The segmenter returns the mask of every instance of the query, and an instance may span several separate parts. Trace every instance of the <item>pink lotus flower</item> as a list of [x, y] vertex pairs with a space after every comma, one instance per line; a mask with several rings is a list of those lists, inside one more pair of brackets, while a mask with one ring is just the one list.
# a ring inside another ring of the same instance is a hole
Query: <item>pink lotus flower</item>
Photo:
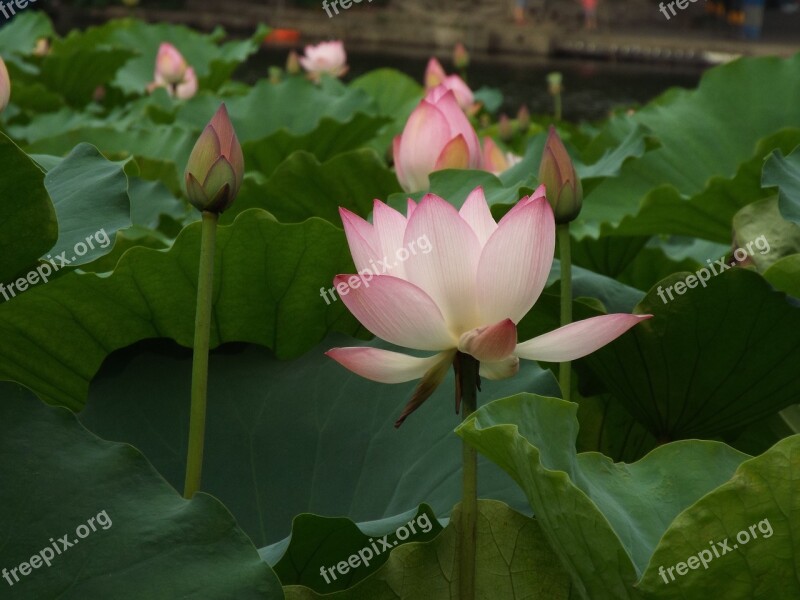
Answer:
[[411, 192], [427, 189], [429, 185], [429, 174], [435, 171], [449, 168], [460, 169], [475, 169], [480, 167], [481, 161], [480, 144], [476, 133], [456, 101], [454, 93], [443, 86], [433, 89], [411, 114], [401, 135], [394, 139], [394, 159], [399, 183], [406, 191]]
[[346, 73], [348, 69], [346, 62], [346, 55], [342, 41], [332, 41], [330, 42], [324, 42], [314, 46], [310, 45], [305, 47], [305, 55], [299, 58], [300, 63], [304, 69], [308, 72], [312, 79], [318, 80], [323, 73], [331, 75], [335, 77], [340, 77]]
[[510, 152], [504, 153], [491, 137], [486, 136], [483, 141], [482, 164], [482, 169], [497, 175], [505, 171], [509, 168], [520, 162], [522, 158]]
[[[511, 377], [519, 370], [519, 358], [557, 363], [581, 358], [608, 343], [650, 315], [610, 314], [579, 321], [517, 344], [517, 324], [536, 302], [546, 283], [554, 255], [555, 225], [553, 213], [541, 186], [532, 196], [523, 198], [497, 223], [492, 217], [482, 189], [476, 187], [459, 210], [433, 193], [425, 196], [418, 205], [409, 199], [407, 217], [379, 201], [374, 202], [373, 225], [344, 209], [339, 208], [356, 270], [370, 269], [371, 261], [382, 260], [424, 235], [430, 240], [431, 252], [413, 255], [392, 269], [392, 275], [376, 275], [340, 296], [347, 307], [370, 332], [394, 345], [436, 353], [422, 358], [370, 347], [335, 348], [325, 353], [349, 370], [365, 378], [382, 383], [399, 383], [421, 378], [414, 395], [397, 422], [396, 427], [434, 392], [459, 352], [470, 355], [480, 362], [480, 375], [490, 380]], [[333, 283], [338, 284], [360, 276], [337, 275]]]
[[4, 110], [9, 103], [11, 90], [11, 83], [8, 71], [4, 61], [0, 57], [0, 113]]
[[155, 71], [156, 75], [155, 79], [157, 83], [160, 79], [169, 84], [177, 84], [183, 81], [188, 66], [186, 61], [180, 52], [171, 43], [162, 42], [157, 53]]
[[442, 85], [446, 88], [453, 91], [460, 107], [466, 112], [471, 112], [474, 104], [474, 94], [462, 78], [454, 74], [448, 76], [439, 62], [436, 58], [431, 58], [428, 63], [425, 75], [425, 83], [426, 93]]
[[186, 71], [182, 82], [175, 86], [175, 96], [180, 99], [188, 99], [193, 97], [198, 91], [198, 80], [194, 70], [192, 67], [188, 67]]

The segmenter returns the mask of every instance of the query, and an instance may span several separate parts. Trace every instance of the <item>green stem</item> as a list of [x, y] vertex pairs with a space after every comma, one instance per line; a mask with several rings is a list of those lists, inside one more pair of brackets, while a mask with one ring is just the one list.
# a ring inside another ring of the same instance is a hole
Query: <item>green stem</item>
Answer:
[[[463, 474], [463, 489], [461, 507], [459, 587], [459, 600], [475, 600], [476, 545], [477, 508], [477, 451], [464, 440], [462, 446]], [[459, 372], [463, 420], [467, 419], [477, 408], [477, 388], [479, 364], [471, 355], [459, 354], [460, 367]]]
[[202, 470], [206, 414], [208, 369], [214, 269], [215, 246], [218, 215], [204, 210], [202, 214], [202, 228], [196, 311], [192, 374], [190, 420], [184, 498], [190, 499], [200, 487]]
[[562, 117], [562, 102], [561, 95], [562, 94], [558, 93], [554, 95], [554, 114], [556, 122], [560, 122]]
[[[557, 224], [557, 236], [559, 245], [561, 272], [561, 327], [572, 322], [572, 293], [571, 270], [571, 256], [569, 223]], [[560, 363], [559, 370], [559, 381], [564, 401], [570, 401], [571, 391], [571, 363], [568, 361]]]

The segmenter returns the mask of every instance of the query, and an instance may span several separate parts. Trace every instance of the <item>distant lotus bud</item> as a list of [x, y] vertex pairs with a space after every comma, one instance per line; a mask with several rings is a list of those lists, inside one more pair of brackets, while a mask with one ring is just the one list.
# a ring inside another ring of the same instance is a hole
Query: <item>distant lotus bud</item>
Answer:
[[549, 94], [554, 96], [560, 94], [562, 91], [562, 82], [563, 78], [561, 72], [552, 72], [547, 75], [548, 91]]
[[106, 88], [102, 85], [98, 85], [95, 89], [93, 93], [92, 99], [94, 102], [101, 103], [105, 99], [106, 95]]
[[0, 60], [0, 113], [5, 109], [9, 102], [11, 89], [11, 82], [5, 63], [1, 57]]
[[435, 57], [430, 58], [426, 68], [424, 83], [426, 91], [428, 91], [443, 83], [447, 76], [440, 62]]
[[296, 51], [292, 50], [289, 54], [287, 58], [285, 69], [287, 74], [292, 75], [297, 75], [301, 73], [302, 69], [299, 58], [299, 56]]
[[523, 133], [527, 131], [530, 127], [531, 122], [531, 118], [530, 113], [526, 105], [522, 105], [519, 110], [517, 116], [517, 121], [519, 129]]
[[509, 152], [505, 154], [502, 150], [491, 137], [485, 137], [483, 142], [482, 163], [482, 169], [496, 175], [498, 175], [521, 161], [521, 157]]
[[567, 223], [575, 219], [581, 210], [583, 193], [580, 180], [576, 173], [573, 163], [554, 127], [551, 126], [544, 148], [539, 170], [539, 183], [545, 186], [546, 196], [553, 209], [556, 221], [560, 224]]
[[508, 141], [512, 139], [514, 135], [513, 127], [507, 115], [502, 113], [498, 121], [498, 133], [502, 141]]
[[401, 135], [395, 138], [393, 152], [398, 180], [403, 189], [409, 192], [424, 190], [429, 187], [429, 176], [432, 172], [444, 169], [475, 169], [481, 166], [481, 151], [479, 139], [471, 124], [459, 106], [453, 91], [442, 85], [431, 91], [420, 103], [410, 116]]
[[323, 73], [336, 77], [340, 77], [348, 71], [346, 52], [342, 41], [332, 41], [330, 42], [324, 42], [314, 46], [306, 46], [304, 56], [298, 58], [301, 65], [308, 73], [312, 80], [319, 80]]
[[229, 207], [237, 195], [242, 183], [244, 171], [244, 160], [242, 150], [224, 104], [222, 104], [197, 141], [189, 158], [185, 173], [186, 190], [190, 201], [198, 210], [221, 213]]
[[181, 83], [185, 76], [188, 66], [185, 59], [177, 49], [171, 44], [165, 42], [160, 45], [157, 56], [155, 72], [167, 83], [175, 85]]
[[459, 42], [454, 46], [453, 57], [453, 62], [455, 67], [460, 70], [466, 69], [470, 63], [470, 56], [468, 52], [463, 43]]
[[283, 71], [280, 67], [272, 65], [268, 69], [268, 80], [271, 84], [275, 85], [280, 83], [283, 79]]
[[186, 100], [193, 97], [198, 92], [198, 80], [195, 72], [192, 67], [187, 67], [183, 81], [175, 87], [175, 95], [177, 98]]

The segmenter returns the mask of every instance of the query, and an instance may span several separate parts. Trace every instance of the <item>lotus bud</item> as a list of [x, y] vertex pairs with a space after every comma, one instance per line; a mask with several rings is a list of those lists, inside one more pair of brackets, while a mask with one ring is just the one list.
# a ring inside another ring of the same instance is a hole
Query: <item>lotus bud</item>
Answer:
[[583, 193], [580, 180], [576, 173], [573, 163], [554, 127], [551, 126], [543, 152], [538, 175], [539, 183], [545, 186], [546, 196], [553, 209], [557, 224], [567, 223], [575, 219], [581, 210]]
[[453, 57], [453, 62], [455, 67], [460, 70], [464, 70], [469, 66], [470, 62], [470, 56], [468, 52], [463, 43], [459, 42], [454, 46]]
[[426, 92], [436, 87], [444, 82], [447, 76], [440, 62], [434, 57], [430, 58], [426, 68], [424, 82]]
[[0, 60], [0, 113], [5, 109], [9, 102], [11, 89], [11, 82], [5, 63], [1, 57]]
[[519, 110], [517, 116], [517, 121], [519, 129], [523, 134], [530, 128], [531, 122], [531, 118], [530, 113], [526, 105], [522, 105]]
[[182, 82], [185, 76], [188, 66], [186, 61], [179, 51], [171, 44], [165, 42], [160, 45], [156, 59], [156, 73], [168, 84], [174, 85]]
[[222, 104], [197, 141], [189, 158], [185, 173], [186, 190], [189, 200], [198, 210], [211, 212], [219, 214], [228, 208], [236, 197], [241, 186], [244, 172], [244, 160], [242, 150], [224, 104]]
[[177, 98], [185, 100], [193, 97], [198, 92], [198, 80], [195, 72], [192, 67], [188, 67], [185, 74], [183, 81], [175, 87], [175, 95]]
[[268, 69], [268, 80], [271, 84], [276, 85], [282, 81], [283, 77], [283, 71], [280, 67], [272, 65]]
[[561, 72], [552, 72], [547, 75], [548, 91], [549, 94], [555, 96], [561, 94], [562, 90], [562, 82], [563, 78]]
[[506, 142], [512, 139], [514, 135], [513, 127], [507, 115], [503, 114], [502, 113], [498, 121], [498, 132], [500, 139]]
[[302, 68], [300, 63], [299, 56], [296, 51], [292, 50], [289, 54], [286, 61], [285, 70], [288, 75], [297, 75], [302, 72]]

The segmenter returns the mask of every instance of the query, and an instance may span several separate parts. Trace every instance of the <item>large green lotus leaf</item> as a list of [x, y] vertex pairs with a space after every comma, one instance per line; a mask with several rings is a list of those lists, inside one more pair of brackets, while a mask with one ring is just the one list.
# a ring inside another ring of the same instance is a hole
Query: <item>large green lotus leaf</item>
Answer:
[[[707, 441], [682, 441], [660, 446], [635, 464], [615, 463], [598, 452], [576, 454], [574, 446], [578, 427], [576, 416], [577, 404], [528, 394], [520, 394], [485, 405], [456, 429], [457, 433], [510, 474], [524, 491], [548, 540], [570, 575], [581, 597], [592, 600], [638, 599], [643, 597], [634, 587], [668, 526], [683, 511], [732, 477], [737, 468], [748, 456], [720, 443]], [[698, 546], [708, 541], [700, 537]]]
[[755, 151], [749, 159], [740, 164], [733, 177], [715, 175], [710, 177], [708, 183], [701, 191], [687, 197], [681, 195], [675, 187], [663, 185], [649, 192], [641, 203], [638, 214], [624, 218], [614, 233], [631, 235], [642, 234], [669, 234], [685, 236], [694, 236], [726, 244], [730, 242], [731, 222], [736, 212], [751, 203], [772, 194], [761, 188], [761, 173], [764, 157], [775, 149], [788, 151], [800, 143], [800, 129], [786, 128], [759, 141]]
[[[453, 375], [451, 371], [438, 389], [399, 429], [393, 425], [412, 395], [416, 381], [393, 385], [377, 384], [353, 374], [323, 354], [332, 347], [362, 345], [391, 348], [378, 340], [365, 343], [337, 334], [291, 362], [276, 360], [265, 348], [226, 346], [211, 355], [208, 412], [202, 489], [223, 501], [257, 545], [271, 544], [287, 536], [293, 518], [300, 513], [347, 517], [359, 523], [402, 513], [426, 501], [440, 517], [452, 509], [461, 494], [461, 443], [452, 432], [459, 419], [455, 412]], [[190, 390], [191, 357], [189, 351], [151, 342], [111, 356], [93, 383], [81, 420], [89, 429], [107, 439], [129, 442], [142, 450], [161, 473], [178, 488], [183, 484]], [[483, 403], [524, 389], [547, 394], [559, 393], [553, 374], [526, 360], [517, 376], [503, 381], [484, 381], [479, 401]], [[481, 496], [501, 499], [519, 508], [527, 506], [517, 487], [498, 469], [482, 460], [479, 481]], [[258, 327], [259, 320], [251, 320], [250, 328]], [[293, 329], [302, 327], [299, 316]]]
[[4, 599], [59, 598], [169, 599], [190, 597], [282, 599], [283, 595], [277, 577], [261, 559], [253, 545], [224, 506], [213, 497], [200, 493], [188, 502], [167, 484], [140, 452], [128, 445], [103, 441], [84, 429], [69, 410], [47, 406], [19, 386], [2, 382], [0, 389], [0, 476], [0, 503], [4, 507], [0, 526], [0, 563], [3, 568]]
[[52, 23], [44, 12], [35, 10], [27, 10], [17, 15], [10, 23], [6, 23], [0, 30], [0, 54], [6, 62], [10, 61], [19, 62], [19, 58], [13, 55], [27, 56], [31, 55], [39, 38], [48, 38], [54, 35]]
[[295, 136], [284, 130], [280, 130], [259, 140], [242, 143], [246, 169], [258, 171], [264, 176], [271, 176], [275, 170], [288, 156], [297, 151], [306, 151], [313, 154], [319, 161], [327, 161], [341, 153], [361, 149], [373, 139], [387, 121], [385, 117], [367, 115], [362, 113], [358, 113], [348, 121], [340, 122], [328, 117], [323, 118], [315, 129], [309, 133]]
[[72, 47], [87, 48], [104, 45], [135, 52], [137, 56], [120, 69], [113, 81], [113, 85], [126, 93], [141, 94], [153, 79], [155, 60], [159, 46], [163, 42], [170, 42], [179, 50], [194, 69], [200, 81], [200, 88], [217, 89], [248, 56], [256, 51], [267, 30], [260, 26], [251, 37], [244, 40], [218, 44], [225, 36], [224, 30], [218, 28], [210, 34], [201, 34], [184, 26], [165, 23], [152, 24], [136, 19], [111, 20], [100, 26], [81, 31], [74, 31], [62, 42]]
[[48, 253], [54, 257], [62, 253], [72, 267], [90, 262], [110, 252], [118, 230], [131, 225], [131, 208], [128, 193], [128, 179], [123, 170], [124, 165], [108, 161], [90, 144], [80, 144], [64, 159], [46, 174], [45, 185], [54, 204], [58, 221], [59, 236], [55, 245]]
[[647, 429], [637, 422], [623, 405], [608, 394], [579, 399], [578, 417], [580, 429], [576, 442], [578, 451], [597, 451], [617, 461], [632, 462], [639, 459], [656, 446], [658, 442]]
[[338, 207], [343, 207], [364, 217], [371, 214], [374, 199], [384, 199], [400, 189], [395, 176], [373, 150], [363, 149], [340, 154], [322, 164], [309, 152], [298, 152], [293, 154], [279, 166], [268, 180], [246, 179], [238, 197], [231, 209], [223, 214], [222, 222], [231, 222], [238, 212], [251, 207], [258, 207], [267, 210], [282, 222], [299, 222], [315, 216], [328, 220], [337, 225], [341, 224]]
[[[364, 91], [349, 88], [338, 82], [326, 78], [326, 85], [316, 85], [305, 78], [293, 77], [276, 84], [261, 79], [246, 94], [225, 99], [229, 114], [241, 142], [258, 140], [282, 130], [296, 136], [308, 134], [318, 127], [321, 120], [326, 117], [341, 122], [349, 121], [357, 112], [374, 113], [373, 101]], [[179, 109], [176, 122], [187, 125], [194, 129], [203, 129], [219, 106], [220, 99], [209, 95], [197, 95]]]
[[[570, 596], [570, 580], [550, 548], [537, 520], [517, 513], [501, 502], [490, 500], [478, 500], [477, 541], [476, 600], [524, 599], [531, 600], [568, 600]], [[307, 587], [292, 585], [284, 587], [287, 600], [459, 600], [457, 546], [460, 508], [456, 507], [449, 525], [432, 541], [407, 543], [393, 549], [387, 562], [375, 573], [350, 589], [320, 595]], [[341, 559], [349, 558], [342, 552]]]
[[[741, 464], [731, 480], [701, 499], [677, 518], [665, 533], [650, 561], [639, 587], [644, 594], [659, 600], [677, 599], [690, 600], [714, 597], [756, 600], [793, 600], [800, 597], [800, 580], [797, 576], [800, 565], [800, 533], [796, 527], [800, 516], [800, 435], [795, 435], [779, 442], [765, 453]], [[676, 565], [680, 570], [670, 571]]]
[[379, 114], [391, 118], [392, 122], [387, 124], [369, 145], [383, 156], [391, 146], [393, 138], [401, 133], [408, 118], [423, 96], [423, 88], [412, 78], [394, 69], [381, 68], [368, 72], [351, 82], [350, 87], [356, 89], [360, 89], [366, 92], [375, 100]]
[[769, 156], [764, 164], [761, 183], [765, 186], [777, 186], [779, 190], [779, 205], [782, 216], [786, 219], [800, 225], [800, 148], [797, 148], [785, 158], [781, 152], [776, 152]]
[[3, 165], [3, 174], [0, 178], [0, 212], [3, 216], [0, 220], [0, 283], [7, 283], [27, 267], [32, 265], [53, 246], [59, 236], [55, 210], [44, 184], [45, 174], [36, 163], [5, 135], [0, 132], [0, 161]]
[[796, 254], [781, 259], [768, 268], [764, 273], [764, 278], [777, 289], [785, 292], [796, 298], [800, 298], [800, 254]]
[[[0, 306], [0, 377], [24, 383], [45, 400], [77, 409], [83, 406], [90, 381], [108, 353], [145, 338], [168, 337], [187, 347], [192, 346], [199, 249], [200, 223], [185, 228], [168, 252], [134, 247], [122, 257], [113, 273], [107, 276], [70, 272], [46, 285], [38, 286]], [[332, 329], [352, 333], [360, 328], [339, 302], [328, 306], [320, 296], [320, 287], [329, 285], [335, 274], [353, 269], [343, 231], [318, 218], [299, 224], [279, 224], [269, 213], [254, 209], [240, 215], [234, 225], [219, 228], [212, 345], [230, 341], [251, 341], [269, 346], [282, 358], [298, 356], [316, 344]]]
[[110, 81], [121, 67], [136, 54], [133, 50], [89, 45], [78, 46], [70, 43], [69, 39], [63, 44], [55, 43], [52, 50], [44, 59], [37, 80], [51, 90], [62, 95], [68, 104], [75, 106], [83, 106], [90, 102], [97, 87]]
[[673, 301], [669, 300], [667, 288], [685, 280], [687, 273], [679, 273], [658, 283], [636, 308], [636, 312], [653, 314], [654, 318], [638, 325], [625, 335], [582, 360], [628, 410], [661, 441], [693, 437], [708, 438], [746, 426], [797, 402], [800, 386], [796, 371], [800, 355], [800, 309], [790, 304], [783, 293], [773, 291], [767, 282], [756, 272], [741, 268], [732, 268], [710, 279], [705, 288], [697, 284], [680, 295], [672, 288]]
[[691, 196], [701, 191], [713, 176], [732, 177], [742, 162], [751, 158], [759, 140], [787, 126], [799, 127], [800, 123], [800, 104], [787, 100], [800, 94], [800, 54], [787, 59], [771, 57], [740, 59], [708, 71], [703, 77], [697, 89], [690, 92], [672, 90], [627, 118], [649, 129], [660, 143], [660, 147], [624, 164], [618, 177], [608, 179], [593, 189], [585, 200], [580, 229], [576, 228], [576, 234], [597, 236], [603, 223], [616, 227], [627, 216], [634, 216], [639, 212], [640, 204], [649, 192], [662, 185], [673, 186], [680, 195]]
[[[292, 535], [277, 544], [258, 550], [263, 559], [272, 565], [283, 585], [302, 585], [324, 594], [349, 588], [379, 569], [388, 559], [392, 549], [406, 543], [430, 541], [443, 529], [431, 507], [422, 504], [418, 509], [381, 520], [357, 524], [347, 518], [337, 517], [323, 517], [311, 514], [299, 514], [292, 523]], [[335, 570], [338, 563], [365, 548], [369, 550], [361, 554], [358, 567], [351, 569], [343, 567], [344, 574]], [[334, 572], [325, 571], [323, 576], [322, 567], [334, 567]]]

